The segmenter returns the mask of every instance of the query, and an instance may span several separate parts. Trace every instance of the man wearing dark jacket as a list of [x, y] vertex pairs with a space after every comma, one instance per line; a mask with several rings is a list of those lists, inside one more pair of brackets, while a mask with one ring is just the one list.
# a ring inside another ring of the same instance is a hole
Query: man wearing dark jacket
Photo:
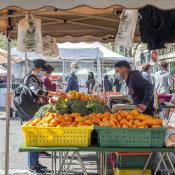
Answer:
[[68, 84], [67, 85], [66, 92], [73, 91], [79, 91], [79, 88], [78, 79], [76, 75], [77, 74], [75, 74], [78, 69], [78, 64], [76, 63], [72, 63], [71, 66], [71, 73], [69, 77], [68, 78], [68, 83], [67, 81]]
[[153, 105], [154, 103], [154, 89], [152, 84], [143, 78], [140, 72], [138, 71], [132, 71], [130, 67], [130, 64], [126, 61], [119, 61], [119, 62], [115, 64], [115, 69], [118, 74], [125, 80], [128, 87], [129, 94], [127, 95], [130, 95], [132, 99], [134, 104], [138, 107], [138, 109], [144, 113], [149, 115], [153, 115], [154, 111]]

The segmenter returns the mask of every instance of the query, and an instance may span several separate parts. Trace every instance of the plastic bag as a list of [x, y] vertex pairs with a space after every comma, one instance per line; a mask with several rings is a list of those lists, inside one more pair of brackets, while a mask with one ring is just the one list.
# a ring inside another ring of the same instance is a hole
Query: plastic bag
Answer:
[[53, 37], [48, 35], [45, 35], [43, 38], [43, 56], [48, 57], [58, 57], [59, 53], [57, 44], [56, 40], [57, 39]]
[[122, 46], [128, 48], [133, 47], [133, 40], [135, 32], [136, 25], [138, 16], [138, 10], [125, 10], [122, 12], [121, 19], [115, 41], [117, 47], [118, 46]]
[[18, 50], [24, 52], [42, 52], [43, 43], [42, 41], [41, 24], [41, 20], [36, 18], [31, 17], [31, 18], [26, 17], [19, 21], [18, 27], [18, 31], [17, 46]]
[[166, 132], [165, 133], [165, 143], [166, 147], [175, 147], [175, 128], [171, 127], [172, 128], [167, 128]]

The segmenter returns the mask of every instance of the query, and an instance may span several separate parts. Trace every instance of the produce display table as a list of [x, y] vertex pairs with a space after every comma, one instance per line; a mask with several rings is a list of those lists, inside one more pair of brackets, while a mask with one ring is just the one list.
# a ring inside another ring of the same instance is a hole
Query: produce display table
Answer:
[[[72, 157], [76, 156], [82, 168], [84, 175], [87, 175], [87, 173], [83, 163], [80, 157], [80, 153], [78, 152], [95, 152], [99, 153], [100, 157], [100, 175], [107, 175], [107, 156], [109, 153], [116, 152], [149, 152], [151, 153], [145, 165], [144, 169], [146, 169], [149, 162], [153, 153], [155, 153], [156, 152], [161, 154], [160, 160], [157, 166], [156, 170], [154, 174], [156, 174], [162, 162], [165, 167], [167, 171], [168, 170], [167, 166], [164, 160], [164, 157], [167, 156], [173, 172], [175, 173], [175, 170], [172, 162], [170, 158], [168, 153], [173, 152], [175, 152], [175, 148], [114, 148], [93, 146], [87, 147], [81, 147], [83, 148], [77, 147], [25, 147], [23, 144], [19, 149], [20, 152], [29, 152], [27, 151], [35, 152], [39, 152], [48, 151], [52, 152], [52, 159], [51, 157], [52, 165], [52, 174], [56, 175], [57, 173], [56, 166], [57, 151], [60, 155], [61, 152], [63, 158], [59, 167], [58, 173], [59, 175], [62, 173], [63, 167], [66, 161], [67, 158], [68, 160], [68, 154], [69, 152], [73, 152]], [[70, 166], [72, 159], [71, 159], [68, 164], [68, 165], [64, 174], [66, 174]], [[53, 165], [54, 163], [54, 167]]]

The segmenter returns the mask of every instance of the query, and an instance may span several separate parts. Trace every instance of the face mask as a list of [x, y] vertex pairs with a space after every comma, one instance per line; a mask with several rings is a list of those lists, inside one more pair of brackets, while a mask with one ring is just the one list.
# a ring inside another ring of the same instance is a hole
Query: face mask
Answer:
[[43, 77], [45, 74], [45, 72], [41, 71], [37, 74], [39, 77]]
[[76, 68], [72, 68], [71, 71], [73, 73], [75, 73], [79, 70]]

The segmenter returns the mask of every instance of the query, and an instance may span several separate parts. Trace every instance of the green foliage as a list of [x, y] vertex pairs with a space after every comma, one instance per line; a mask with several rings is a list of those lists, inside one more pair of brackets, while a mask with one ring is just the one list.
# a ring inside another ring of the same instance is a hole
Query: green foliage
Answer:
[[35, 118], [42, 118], [46, 112], [56, 112], [56, 109], [54, 108], [55, 107], [49, 104], [48, 104], [46, 105], [45, 105], [41, 107], [40, 108], [36, 113], [35, 116]]
[[[5, 34], [4, 36], [1, 32], [0, 34], [0, 48], [1, 48], [7, 51], [7, 38]], [[17, 41], [15, 40], [11, 40], [11, 46], [12, 48], [17, 46]]]
[[95, 109], [95, 111], [93, 112], [98, 113], [104, 113], [108, 111], [108, 108], [104, 105], [100, 104], [96, 104]]
[[69, 113], [69, 111], [67, 103], [64, 99], [60, 99], [57, 103], [55, 107], [58, 113], [63, 114]]
[[82, 116], [88, 115], [88, 110], [85, 104], [85, 103], [82, 102], [78, 100], [76, 101], [74, 101], [71, 106], [71, 112], [74, 113], [78, 113]]

